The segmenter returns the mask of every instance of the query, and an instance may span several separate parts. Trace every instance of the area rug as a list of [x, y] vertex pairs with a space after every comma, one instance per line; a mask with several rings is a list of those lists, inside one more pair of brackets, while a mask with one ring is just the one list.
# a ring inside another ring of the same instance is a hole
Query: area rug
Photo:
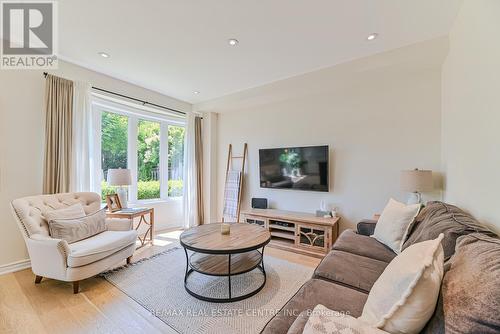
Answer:
[[[193, 297], [186, 292], [183, 284], [186, 261], [183, 249], [176, 247], [147, 259], [104, 273], [104, 278], [179, 333], [215, 333], [219, 334], [240, 333], [259, 333], [267, 323], [286, 303], [312, 275], [313, 269], [269, 256], [265, 256], [264, 260], [267, 277], [266, 285], [259, 293], [242, 301], [230, 303], [213, 303], [201, 301]], [[228, 286], [227, 278], [206, 276], [194, 272], [189, 278], [189, 288], [198, 293], [215, 297], [227, 297]], [[232, 277], [233, 296], [241, 295], [253, 289], [262, 283], [262, 274], [256, 269], [252, 272]]]

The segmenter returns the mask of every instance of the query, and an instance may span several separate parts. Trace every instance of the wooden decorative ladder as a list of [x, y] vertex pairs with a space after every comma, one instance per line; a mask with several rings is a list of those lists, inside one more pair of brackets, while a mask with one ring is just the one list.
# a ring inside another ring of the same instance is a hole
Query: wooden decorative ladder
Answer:
[[[226, 172], [224, 195], [224, 202], [222, 218], [222, 222], [239, 222], [240, 215], [243, 180], [248, 148], [247, 143], [244, 143], [243, 154], [240, 156], [233, 156], [232, 148], [232, 144], [229, 144]], [[233, 159], [241, 159], [241, 166], [239, 170], [234, 169]]]

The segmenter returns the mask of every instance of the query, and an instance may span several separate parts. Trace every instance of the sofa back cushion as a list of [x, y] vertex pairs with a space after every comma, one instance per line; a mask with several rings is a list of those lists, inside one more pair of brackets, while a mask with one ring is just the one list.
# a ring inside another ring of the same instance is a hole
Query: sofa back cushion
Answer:
[[12, 202], [12, 207], [18, 219], [18, 222], [25, 237], [35, 234], [39, 234], [49, 236], [48, 222], [42, 214], [50, 210], [56, 210], [68, 207], [80, 202], [86, 214], [90, 214], [99, 210], [101, 205], [101, 198], [99, 194], [91, 192], [77, 192], [75, 193], [65, 193], [49, 195], [45, 195], [31, 196], [17, 199]]
[[448, 263], [449, 268], [444, 277], [437, 309], [423, 333], [500, 333], [500, 239], [491, 237], [479, 233], [469, 234], [458, 239], [455, 253]]
[[455, 206], [445, 203], [437, 201], [427, 203], [427, 205], [417, 216], [413, 225], [409, 233], [409, 236], [403, 245], [403, 250], [416, 243], [437, 238], [442, 232], [444, 236], [442, 244], [444, 251], [445, 262], [452, 256], [455, 251], [456, 240], [461, 236], [473, 233], [483, 233], [490, 236], [495, 236], [494, 233], [479, 223], [474, 217]]

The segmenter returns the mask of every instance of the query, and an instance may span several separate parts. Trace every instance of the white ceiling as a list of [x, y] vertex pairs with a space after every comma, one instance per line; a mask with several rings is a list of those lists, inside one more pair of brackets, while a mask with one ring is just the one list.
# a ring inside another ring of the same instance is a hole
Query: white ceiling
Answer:
[[[150, 0], [146, 1], [102, 0], [59, 0], [59, 49], [61, 58], [92, 69], [191, 103], [196, 103], [332, 65], [444, 35], [448, 33], [462, 0], [204, 0]], [[365, 38], [372, 32], [379, 32], [379, 38], [369, 43]], [[235, 37], [241, 42], [235, 47], [228, 46], [227, 39]], [[106, 59], [96, 54], [103, 51], [112, 56]], [[197, 96], [193, 91], [201, 91]]]

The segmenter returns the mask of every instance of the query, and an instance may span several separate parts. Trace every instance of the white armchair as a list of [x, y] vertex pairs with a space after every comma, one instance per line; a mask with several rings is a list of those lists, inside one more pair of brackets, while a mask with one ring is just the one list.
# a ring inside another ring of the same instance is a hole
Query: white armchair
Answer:
[[132, 227], [132, 222], [121, 220], [106, 220], [107, 230], [92, 237], [69, 244], [65, 240], [50, 238], [48, 224], [41, 214], [47, 210], [57, 210], [77, 203], [81, 203], [86, 214], [94, 213], [100, 209], [101, 199], [97, 193], [85, 192], [25, 197], [14, 200], [11, 204], [14, 215], [23, 235], [31, 261], [32, 271], [36, 275], [35, 284], [40, 283], [43, 277], [72, 282], [74, 293], [79, 293], [79, 281], [96, 275], [121, 261], [126, 260], [129, 264], [136, 247], [137, 232]]

